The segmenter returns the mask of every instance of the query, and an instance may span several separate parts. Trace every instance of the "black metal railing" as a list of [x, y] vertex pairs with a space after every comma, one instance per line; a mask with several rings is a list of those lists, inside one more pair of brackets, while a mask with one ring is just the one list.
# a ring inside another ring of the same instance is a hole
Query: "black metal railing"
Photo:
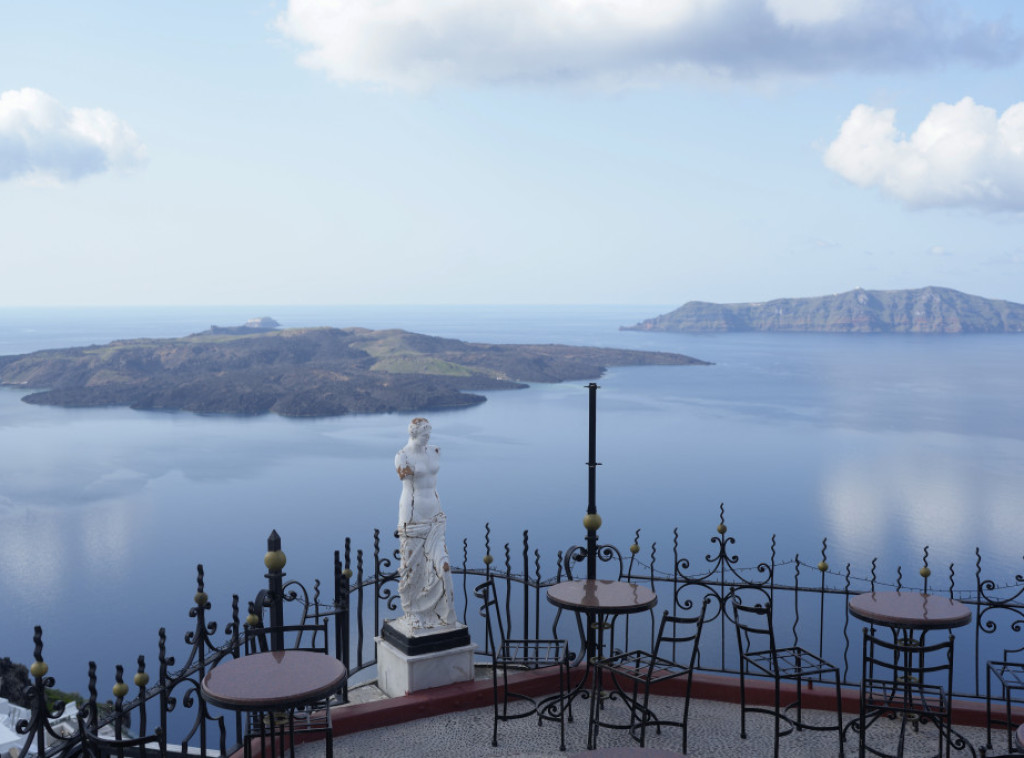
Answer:
[[[952, 565], [937, 579], [929, 566], [929, 549], [925, 546], [916, 584], [906, 580], [900, 568], [890, 580], [877, 576], [877, 559], [862, 573], [831, 567], [827, 539], [813, 549], [817, 562], [778, 556], [773, 535], [767, 557], [757, 562], [741, 562], [720, 506], [719, 522], [709, 538], [712, 549], [697, 560], [683, 554], [678, 529], [671, 531], [671, 545], [643, 544], [638, 530], [625, 548], [598, 544], [595, 552], [575, 545], [544, 559], [524, 530], [520, 544], [496, 543], [487, 524], [479, 547], [465, 539], [451, 550], [452, 570], [461, 587], [461, 617], [470, 627], [471, 639], [484, 640], [482, 621], [471, 601], [474, 586], [485, 578], [495, 578], [508, 622], [520, 637], [548, 637], [552, 631], [579, 641], [575, 656], [582, 654], [586, 633], [578, 618], [566, 619], [543, 597], [548, 586], [581, 573], [581, 563], [593, 554], [599, 578], [627, 580], [652, 587], [660, 598], [657, 610], [684, 611], [709, 597], [713, 600], [702, 639], [701, 669], [728, 674], [738, 672], [734, 639], [724, 607], [731, 590], [753, 584], [771, 594], [778, 633], [836, 663], [846, 685], [856, 684], [860, 664], [853, 633], [862, 625], [847, 611], [850, 596], [875, 589], [917, 590], [952, 597], [972, 607], [972, 625], [958, 630], [954, 695], [961, 698], [984, 698], [986, 661], [1024, 655], [1024, 577], [1020, 574], [995, 578], [984, 576], [979, 550], [972, 572], [957, 573]], [[234, 595], [223, 630], [211, 618], [212, 605], [204, 589], [204, 567], [197, 566], [196, 585], [181, 665], [168, 651], [166, 628], [159, 629], [155, 682], [144, 657], [139, 655], [131, 686], [124, 679], [124, 670], [117, 666], [111, 704], [101, 702], [95, 664], [89, 664], [89, 696], [79, 715], [80, 732], [70, 736], [52, 727], [63, 709], [47, 707], [46, 690], [56, 686], [45, 661], [42, 629], [35, 627], [32, 683], [25, 692], [31, 714], [16, 727], [26, 738], [18, 758], [34, 753], [51, 757], [75, 755], [83, 749], [82, 733], [103, 735], [124, 745], [121, 754], [223, 754], [242, 742], [242, 717], [206, 705], [200, 687], [203, 676], [225, 656], [239, 657], [244, 625], [277, 625], [286, 618], [300, 621], [332, 618], [332, 651], [350, 670], [349, 686], [372, 680], [376, 664], [375, 640], [386, 618], [400, 615], [397, 545], [383, 543], [381, 530], [375, 530], [370, 551], [354, 550], [349, 538], [335, 554], [330, 591], [323, 591], [319, 579], [308, 585], [284, 577], [285, 558], [276, 531], [270, 535], [264, 562], [266, 584], [251, 595], [245, 619], [241, 618], [238, 595]], [[623, 650], [652, 643], [654, 612], [621, 619], [609, 644]], [[339, 702], [348, 702], [348, 687], [339, 694]]]

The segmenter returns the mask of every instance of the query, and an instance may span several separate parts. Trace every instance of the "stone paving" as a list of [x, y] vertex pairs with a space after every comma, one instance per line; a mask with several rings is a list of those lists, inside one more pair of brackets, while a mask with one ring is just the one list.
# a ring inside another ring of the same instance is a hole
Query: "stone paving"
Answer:
[[[581, 702], [574, 722], [566, 724], [566, 753], [559, 752], [558, 724], [545, 721], [540, 727], [532, 717], [499, 724], [498, 747], [491, 747], [492, 710], [488, 708], [446, 714], [398, 725], [341, 736], [335, 739], [334, 753], [337, 758], [514, 758], [548, 758], [573, 756], [586, 750], [586, 702]], [[739, 705], [707, 700], [693, 700], [691, 704], [688, 755], [694, 758], [772, 758], [772, 717], [755, 713], [748, 716], [748, 739], [739, 738]], [[803, 731], [782, 737], [779, 758], [828, 758], [839, 755], [838, 741], [834, 732]], [[916, 733], [908, 733], [905, 758], [923, 758], [937, 753], [935, 726], [925, 725]], [[660, 734], [648, 734], [647, 746], [681, 752], [681, 731], [677, 728], [667, 728]], [[881, 721], [872, 728], [872, 739], [878, 745], [895, 749], [899, 737], [896, 723]], [[636, 745], [624, 731], [602, 730], [599, 737], [599, 747]], [[651, 705], [657, 713], [681, 713], [682, 701], [676, 698], [654, 697]], [[298, 758], [318, 758], [326, 753], [323, 743], [300, 746], [297, 751]], [[958, 729], [976, 747], [984, 744], [985, 731], [981, 728]], [[857, 734], [848, 733], [845, 750], [847, 756], [858, 756]], [[816, 711], [811, 717], [815, 723], [828, 723], [832, 714]], [[952, 751], [951, 756], [971, 756], [971, 750]], [[848, 721], [855, 717], [848, 714], [843, 717]]]

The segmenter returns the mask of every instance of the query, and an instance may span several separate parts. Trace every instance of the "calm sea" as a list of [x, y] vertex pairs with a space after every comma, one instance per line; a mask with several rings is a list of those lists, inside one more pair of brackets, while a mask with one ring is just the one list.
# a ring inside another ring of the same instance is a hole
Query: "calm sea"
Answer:
[[[392, 327], [479, 342], [569, 343], [681, 352], [715, 363], [709, 367], [614, 368], [599, 380], [597, 504], [604, 521], [600, 540], [626, 547], [639, 528], [642, 543], [669, 551], [676, 526], [681, 554], [699, 559], [708, 552], [722, 501], [741, 566], [766, 560], [773, 533], [781, 556], [816, 562], [826, 536], [830, 563], [866, 575], [875, 556], [882, 575], [900, 566], [915, 579], [924, 545], [937, 572], [952, 563], [969, 584], [978, 546], [988, 575], [1021, 573], [1020, 515], [1024, 486], [1024, 412], [1019, 378], [1024, 372], [1024, 336], [678, 335], [621, 332], [617, 327], [670, 310], [666, 307], [312, 307], [81, 309], [0, 309], [0, 355], [135, 337], [174, 337], [266, 314], [286, 326]], [[400, 488], [391, 463], [405, 440], [408, 414], [305, 420], [37, 407], [19, 402], [24, 392], [8, 388], [0, 391], [0, 656], [31, 661], [33, 625], [43, 625], [47, 660], [60, 688], [84, 689], [86, 662], [93, 658], [104, 672], [143, 653], [155, 660], [157, 629], [164, 625], [177, 648], [187, 628], [197, 563], [203, 563], [215, 620], [227, 621], [232, 592], [249, 599], [261, 585], [266, 538], [273, 528], [282, 535], [289, 579], [330, 578], [332, 552], [350, 535], [355, 547], [370, 549], [374, 527], [390, 541]], [[462, 538], [469, 538], [471, 559], [479, 560], [484, 523], [490, 523], [494, 545], [518, 541], [524, 529], [545, 556], [582, 540], [587, 496], [587, 392], [582, 381], [491, 394], [476, 408], [429, 414], [444, 461], [438, 487], [449, 521], [449, 550], [460, 556]]]

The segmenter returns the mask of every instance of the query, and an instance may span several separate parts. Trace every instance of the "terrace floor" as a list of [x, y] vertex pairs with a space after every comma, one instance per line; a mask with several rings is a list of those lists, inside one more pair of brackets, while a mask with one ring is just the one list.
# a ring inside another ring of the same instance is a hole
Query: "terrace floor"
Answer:
[[[566, 724], [566, 753], [559, 752], [558, 723], [546, 722], [540, 727], [532, 717], [499, 724], [498, 747], [491, 747], [492, 709], [488, 707], [445, 713], [335, 737], [334, 754], [340, 758], [487, 758], [491, 756], [506, 758], [567, 758], [586, 752], [587, 701], [577, 701], [576, 720]], [[694, 758], [763, 758], [772, 756], [772, 717], [760, 714], [748, 714], [748, 739], [739, 737], [739, 705], [715, 700], [695, 699], [691, 701], [688, 755]], [[805, 731], [782, 737], [779, 758], [824, 758], [840, 755], [836, 733]], [[905, 758], [933, 757], [937, 750], [935, 726], [924, 725], [917, 734], [908, 733]], [[661, 735], [648, 733], [647, 746], [680, 753], [680, 729], [668, 727]], [[898, 739], [898, 724], [882, 720], [872, 727], [872, 742], [895, 749]], [[601, 730], [599, 748], [637, 746], [624, 731]], [[652, 697], [652, 707], [657, 713], [681, 714], [683, 701], [673, 696]], [[957, 730], [977, 748], [984, 744], [985, 728], [957, 726]], [[297, 758], [317, 758], [325, 754], [324, 743], [311, 743], [297, 747]], [[857, 756], [857, 734], [847, 733], [846, 756]], [[353, 701], [378, 699], [373, 688], [362, 691], [353, 691]], [[829, 723], [835, 714], [816, 711], [809, 718], [815, 723]], [[373, 724], [372, 711], [360, 706], [359, 720]], [[971, 756], [968, 749], [950, 755]], [[844, 713], [844, 724], [856, 716]], [[996, 742], [995, 755], [1004, 752], [998, 749], [1003, 743]]]

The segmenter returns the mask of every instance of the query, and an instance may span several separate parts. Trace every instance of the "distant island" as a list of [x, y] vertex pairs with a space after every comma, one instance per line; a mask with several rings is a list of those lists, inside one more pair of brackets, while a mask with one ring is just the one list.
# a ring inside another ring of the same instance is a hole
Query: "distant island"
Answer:
[[1024, 305], [965, 294], [953, 289], [931, 286], [919, 289], [886, 291], [857, 289], [845, 293], [811, 298], [787, 298], [758, 303], [721, 304], [692, 301], [673, 311], [620, 329], [627, 330], [679, 332], [750, 332], [901, 333], [1024, 333]]
[[398, 330], [317, 328], [279, 329], [272, 319], [259, 319], [241, 327], [212, 327], [210, 331], [174, 339], [138, 339], [113, 342], [107, 345], [40, 351], [23, 355], [0, 356], [0, 385], [41, 390], [21, 398], [28, 403], [69, 407], [127, 406], [139, 410], [181, 410], [199, 413], [256, 415], [271, 413], [294, 417], [319, 417], [361, 413], [412, 412], [472, 406], [486, 399], [470, 391], [524, 388], [526, 383], [598, 379], [608, 366], [709, 365], [702, 361], [681, 354], [556, 345], [497, 345], [470, 343]]

